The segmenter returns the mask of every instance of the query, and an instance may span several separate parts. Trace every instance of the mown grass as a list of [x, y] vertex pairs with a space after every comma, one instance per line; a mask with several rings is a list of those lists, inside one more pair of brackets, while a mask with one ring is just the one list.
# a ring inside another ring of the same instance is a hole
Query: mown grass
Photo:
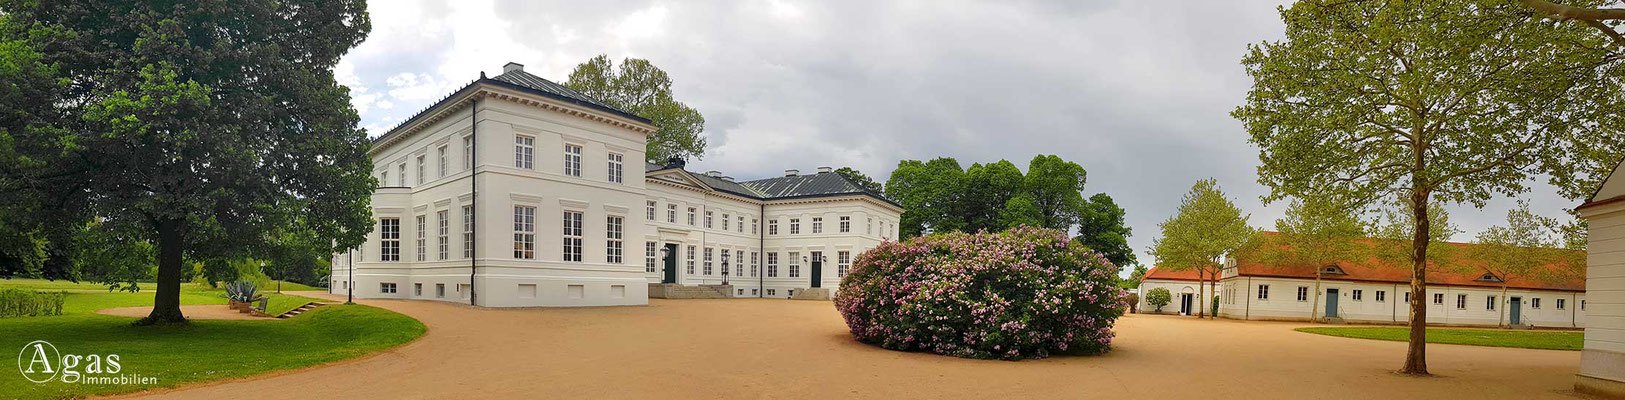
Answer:
[[[62, 280], [28, 279], [20, 278], [0, 279], [0, 289], [13, 288], [20, 288], [40, 290], [95, 291], [108, 292], [108, 285], [86, 281], [74, 282]], [[326, 289], [313, 287], [293, 282], [281, 282], [281, 291], [321, 291]], [[261, 285], [261, 292], [275, 292], [277, 288], [277, 281], [269, 281]], [[145, 282], [138, 285], [144, 291], [149, 291], [155, 289], [155, 283]], [[195, 284], [187, 284], [187, 288], [207, 288], [207, 285]], [[213, 290], [224, 290], [219, 288], [209, 288]]]
[[[1582, 350], [1585, 334], [1574, 331], [1554, 331], [1442, 328], [1427, 328], [1426, 338], [1428, 343], [1452, 344], [1482, 346], [1556, 350]], [[1409, 327], [1306, 327], [1294, 329], [1300, 332], [1342, 337], [1396, 341], [1407, 341], [1409, 337]]]
[[[134, 318], [94, 314], [95, 309], [152, 305], [153, 293], [150, 289], [137, 293], [106, 293], [98, 293], [71, 291], [62, 316], [7, 318], [0, 320], [0, 349], [19, 351], [28, 341], [47, 340], [63, 354], [119, 354], [123, 374], [159, 378], [155, 385], [103, 385], [73, 384], [56, 381], [40, 384], [32, 383], [16, 372], [0, 374], [0, 397], [33, 398], [71, 398], [122, 393], [253, 375], [272, 371], [299, 368], [355, 357], [404, 344], [422, 335], [427, 328], [412, 318], [385, 310], [361, 305], [329, 305], [286, 320], [235, 321], [193, 320], [189, 325], [136, 327], [130, 325]], [[225, 304], [222, 290], [188, 284], [180, 295], [182, 304]], [[297, 296], [268, 293], [272, 314], [292, 309], [312, 299]], [[66, 290], [56, 284], [32, 288], [44, 290]]]

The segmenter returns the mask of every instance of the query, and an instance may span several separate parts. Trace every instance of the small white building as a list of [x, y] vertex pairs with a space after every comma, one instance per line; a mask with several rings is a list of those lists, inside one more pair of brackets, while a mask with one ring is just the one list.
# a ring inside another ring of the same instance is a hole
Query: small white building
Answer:
[[[1199, 279], [1197, 271], [1173, 271], [1153, 265], [1144, 275], [1138, 288], [1139, 302], [1138, 313], [1192, 315], [1196, 315], [1201, 305], [1199, 292], [1206, 292], [1210, 299], [1215, 295], [1215, 290], [1206, 287], [1207, 283]], [[1171, 296], [1170, 303], [1159, 310], [1156, 306], [1150, 304], [1148, 297], [1149, 292], [1158, 288], [1169, 290]], [[1213, 300], [1209, 300], [1207, 304], [1209, 311], [1206, 315], [1212, 315]]]
[[1576, 210], [1588, 223], [1588, 234], [1586, 295], [1595, 300], [1593, 312], [1597, 320], [1586, 327], [1580, 369], [1575, 385], [1577, 391], [1625, 398], [1625, 177], [1621, 177], [1620, 166], [1616, 168], [1595, 194]]
[[333, 257], [331, 291], [337, 295], [353, 291], [355, 297], [439, 300], [493, 307], [645, 305], [652, 289], [662, 296], [696, 292], [725, 297], [827, 297], [859, 254], [895, 236], [902, 207], [824, 168], [807, 175], [794, 170], [770, 179], [737, 181], [718, 172], [693, 173], [679, 161], [657, 165], [644, 163], [647, 135], [657, 130], [651, 122], [524, 71], [522, 65], [510, 62], [499, 76], [474, 81], [374, 140], [370, 153], [380, 185], [370, 202], [376, 225], [363, 247]]
[[[1411, 272], [1409, 266], [1343, 262], [1322, 266], [1299, 265], [1289, 266], [1264, 265], [1245, 258], [1226, 259], [1219, 290], [1221, 317], [1250, 320], [1278, 320], [1303, 321], [1336, 318], [1349, 322], [1381, 324], [1404, 324], [1408, 322]], [[1550, 328], [1576, 328], [1585, 326], [1587, 304], [1584, 281], [1548, 282], [1516, 277], [1507, 282], [1507, 291], [1503, 298], [1501, 278], [1484, 272], [1466, 274], [1430, 270], [1424, 300], [1428, 306], [1427, 321], [1430, 325], [1455, 326], [1492, 326], [1505, 325]], [[1472, 246], [1461, 242], [1440, 245]], [[1316, 282], [1317, 272], [1320, 277], [1318, 288]]]

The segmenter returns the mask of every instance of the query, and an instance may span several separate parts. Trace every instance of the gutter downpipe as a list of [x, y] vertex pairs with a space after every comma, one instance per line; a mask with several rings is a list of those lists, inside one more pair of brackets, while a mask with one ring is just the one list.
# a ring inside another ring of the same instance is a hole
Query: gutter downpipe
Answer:
[[[470, 210], [475, 217], [470, 220], [471, 230], [470, 234], [473, 247], [470, 251], [470, 306], [477, 306], [477, 292], [475, 288], [475, 278], [477, 274], [477, 236], [478, 229], [477, 219], [481, 215], [477, 210], [477, 161], [477, 150], [478, 146], [477, 135], [477, 109], [480, 97], [477, 91], [471, 105], [471, 122], [470, 145], [471, 143], [469, 166], [470, 164], [471, 198]], [[487, 78], [482, 70], [481, 75], [481, 82]]]
[[765, 269], [759, 267], [761, 262], [765, 262], [766, 255], [765, 248], [766, 223], [765, 206], [765, 201], [759, 205], [759, 211], [757, 227], [759, 243], [758, 253], [759, 255], [757, 269], [759, 281], [758, 286], [758, 298], [765, 298]]

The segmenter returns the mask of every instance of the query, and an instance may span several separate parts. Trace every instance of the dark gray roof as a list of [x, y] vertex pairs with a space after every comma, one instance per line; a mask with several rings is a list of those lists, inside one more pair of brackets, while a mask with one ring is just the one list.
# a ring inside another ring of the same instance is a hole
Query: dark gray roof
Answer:
[[494, 81], [516, 85], [523, 88], [537, 91], [546, 96], [609, 112], [644, 123], [652, 123], [651, 121], [607, 104], [602, 101], [570, 88], [521, 70], [512, 70], [488, 79]]
[[[822, 197], [846, 195], [867, 195], [893, 205], [901, 207], [901, 205], [862, 187], [843, 176], [833, 172], [771, 178], [739, 182], [731, 182], [699, 173], [683, 170], [690, 175], [716, 190], [749, 198], [767, 200]], [[658, 164], [646, 163], [645, 173], [676, 168]]]

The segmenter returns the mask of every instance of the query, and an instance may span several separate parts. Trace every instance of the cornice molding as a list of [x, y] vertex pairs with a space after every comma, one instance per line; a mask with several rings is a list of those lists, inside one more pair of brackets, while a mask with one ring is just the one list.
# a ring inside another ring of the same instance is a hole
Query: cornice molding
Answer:
[[430, 126], [451, 116], [473, 104], [474, 100], [484, 98], [505, 101], [602, 123], [647, 135], [656, 131], [658, 127], [641, 123], [599, 111], [547, 98], [476, 82], [474, 90], [461, 96], [455, 96], [432, 107], [439, 107], [423, 117], [385, 133], [384, 140], [374, 143], [367, 153], [371, 155], [404, 141]]

